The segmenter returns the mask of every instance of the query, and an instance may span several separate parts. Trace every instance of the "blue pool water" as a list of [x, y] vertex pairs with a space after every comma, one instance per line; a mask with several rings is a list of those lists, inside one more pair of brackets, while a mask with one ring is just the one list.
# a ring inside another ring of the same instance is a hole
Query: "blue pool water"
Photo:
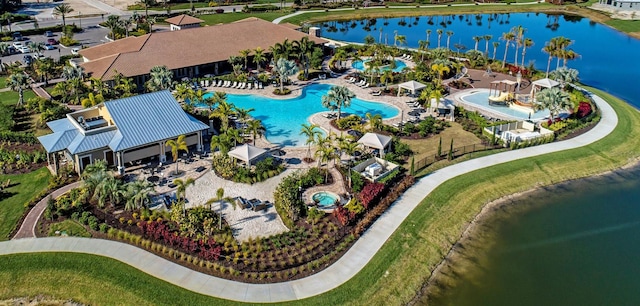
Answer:
[[[309, 123], [308, 118], [315, 113], [329, 111], [321, 105], [321, 98], [332, 86], [325, 84], [312, 84], [303, 88], [302, 95], [289, 99], [274, 99], [256, 95], [227, 94], [227, 101], [240, 108], [251, 108], [256, 109], [250, 113], [254, 118], [261, 120], [266, 129], [266, 138], [272, 143], [288, 146], [305, 146], [306, 137], [299, 134], [303, 123]], [[395, 107], [387, 104], [362, 100], [354, 97], [351, 102], [351, 106], [347, 108], [342, 107], [342, 113], [355, 114], [364, 117], [366, 113], [379, 114], [385, 119], [394, 117], [399, 114], [399, 110]]]
[[324, 208], [333, 206], [338, 199], [338, 196], [328, 192], [318, 192], [312, 196], [312, 199], [317, 202], [320, 208]]
[[[488, 100], [489, 94], [489, 90], [479, 90], [468, 95], [462, 96], [461, 99], [470, 104], [472, 104], [480, 108], [495, 112], [501, 113], [511, 117], [516, 117], [513, 119], [528, 119], [530, 113], [522, 110], [508, 107], [509, 106], [490, 105]], [[549, 110], [545, 110], [536, 112], [531, 114], [531, 119], [535, 120], [542, 119], [550, 115]]]
[[[369, 62], [366, 60], [364, 61], [356, 61], [352, 63], [352, 67], [357, 70], [362, 71], [366, 70], [365, 63]], [[399, 60], [395, 60], [396, 68], [392, 69], [392, 72], [401, 72], [406, 66], [407, 65], [403, 61]], [[381, 67], [381, 70], [385, 71], [391, 69], [387, 66], [383, 67]]]

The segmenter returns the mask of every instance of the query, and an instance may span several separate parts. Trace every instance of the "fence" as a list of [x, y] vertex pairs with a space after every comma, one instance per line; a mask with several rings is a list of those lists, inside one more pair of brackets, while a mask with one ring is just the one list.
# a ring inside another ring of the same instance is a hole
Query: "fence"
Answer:
[[[475, 144], [458, 147], [453, 147], [452, 158], [457, 158], [466, 154], [477, 152], [490, 150], [504, 147], [500, 145], [493, 145], [486, 143], [479, 143]], [[418, 171], [422, 169], [427, 167], [435, 162], [449, 158], [449, 150], [443, 150], [441, 156], [429, 156], [422, 159], [414, 162], [414, 171]]]

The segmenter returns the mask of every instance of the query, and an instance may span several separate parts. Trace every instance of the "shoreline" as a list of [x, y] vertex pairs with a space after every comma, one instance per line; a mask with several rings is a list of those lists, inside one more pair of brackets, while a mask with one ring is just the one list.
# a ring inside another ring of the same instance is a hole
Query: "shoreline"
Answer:
[[[614, 174], [618, 171], [631, 169], [635, 167], [640, 167], [640, 157], [639, 157], [622, 166], [593, 175], [579, 178], [562, 181], [548, 185], [543, 185], [537, 186], [531, 189], [503, 196], [484, 204], [478, 213], [467, 224], [464, 228], [459, 237], [451, 246], [447, 253], [431, 272], [427, 280], [423, 284], [412, 299], [406, 305], [415, 305], [422, 300], [429, 300], [435, 292], [438, 281], [445, 276], [444, 269], [449, 269], [456, 266], [460, 261], [459, 257], [469, 251], [464, 247], [461, 246], [478, 239], [480, 227], [492, 218], [498, 217], [497, 213], [500, 207], [510, 206], [508, 208], [515, 208], [515, 202], [522, 199], [528, 195], [538, 192], [546, 188], [554, 188], [566, 184], [598, 178]], [[478, 250], [480, 254], [484, 249], [488, 249], [491, 247], [486, 245], [482, 248], [472, 246], [474, 251]]]

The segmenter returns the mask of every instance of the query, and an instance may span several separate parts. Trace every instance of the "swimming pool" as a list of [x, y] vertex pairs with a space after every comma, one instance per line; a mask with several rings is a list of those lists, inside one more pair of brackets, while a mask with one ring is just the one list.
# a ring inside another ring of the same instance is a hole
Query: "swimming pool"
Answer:
[[318, 208], [324, 209], [329, 208], [333, 208], [331, 207], [335, 206], [336, 201], [339, 201], [339, 196], [330, 192], [322, 191], [323, 192], [318, 192], [314, 194], [313, 193], [312, 200], [316, 203], [317, 203]]
[[489, 89], [477, 89], [466, 95], [461, 96], [460, 99], [469, 104], [488, 111], [500, 114], [519, 120], [524, 120], [529, 119], [529, 115], [531, 120], [540, 120], [550, 115], [549, 110], [545, 110], [534, 112], [527, 112], [521, 109], [511, 108], [507, 106], [490, 105], [488, 100], [489, 94]]
[[[369, 60], [365, 60], [363, 61], [355, 61], [351, 64], [353, 68], [358, 70], [363, 71], [366, 69], [364, 66]], [[395, 60], [395, 62], [396, 68], [392, 69], [393, 72], [400, 72], [407, 66], [404, 61], [399, 60]], [[388, 70], [391, 68], [388, 66], [379, 67], [384, 71], [384, 70]]]
[[[255, 118], [261, 120], [266, 129], [266, 138], [272, 143], [288, 146], [304, 146], [307, 137], [300, 135], [301, 125], [308, 122], [308, 118], [315, 113], [329, 111], [321, 105], [321, 98], [333, 86], [325, 84], [312, 84], [303, 88], [302, 94], [295, 98], [281, 100], [269, 98], [257, 95], [245, 94], [247, 95], [227, 94], [227, 101], [240, 108], [255, 108], [250, 114]], [[367, 101], [355, 98], [351, 102], [351, 106], [347, 108], [342, 107], [342, 114], [354, 114], [364, 117], [366, 113], [379, 114], [384, 118], [391, 118], [399, 114], [399, 109], [389, 104]]]

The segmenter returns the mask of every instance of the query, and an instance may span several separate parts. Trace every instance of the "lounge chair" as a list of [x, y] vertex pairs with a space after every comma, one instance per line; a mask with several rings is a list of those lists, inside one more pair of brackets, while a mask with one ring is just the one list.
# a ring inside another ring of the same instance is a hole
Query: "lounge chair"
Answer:
[[355, 85], [360, 86], [364, 85], [366, 82], [364, 79], [362, 80], [359, 81], [361, 82], [355, 83]]
[[223, 83], [224, 83], [223, 80], [218, 80], [216, 86], [218, 87], [222, 87]]
[[230, 87], [231, 83], [230, 81], [225, 81], [223, 87], [227, 88]]
[[355, 83], [356, 82], [356, 78], [352, 77], [350, 77], [347, 81], [350, 83]]
[[381, 91], [373, 91], [369, 93], [374, 96], [379, 96], [381, 95]]
[[254, 81], [253, 85], [254, 89], [258, 89], [258, 82], [256, 81]]
[[267, 202], [263, 202], [259, 201], [259, 203], [255, 204], [254, 202], [252, 210], [256, 212], [259, 211], [268, 209], [267, 208]]
[[238, 87], [240, 89], [245, 89], [246, 84], [245, 82], [241, 82]]
[[360, 87], [364, 88], [368, 88], [370, 86], [368, 82], [366, 83]]
[[200, 86], [203, 87], [205, 87], [205, 81], [203, 80], [200, 81]]
[[233, 86], [232, 84], [231, 88], [237, 88], [239, 85], [240, 84], [236, 81], [234, 81]]
[[210, 80], [205, 80], [205, 86], [208, 87], [211, 85]]
[[252, 88], [252, 83], [248, 82], [246, 88], [247, 86], [247, 89], [251, 90]]
[[261, 81], [259, 84], [259, 89], [263, 89], [263, 84]]

